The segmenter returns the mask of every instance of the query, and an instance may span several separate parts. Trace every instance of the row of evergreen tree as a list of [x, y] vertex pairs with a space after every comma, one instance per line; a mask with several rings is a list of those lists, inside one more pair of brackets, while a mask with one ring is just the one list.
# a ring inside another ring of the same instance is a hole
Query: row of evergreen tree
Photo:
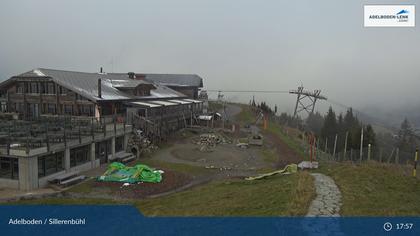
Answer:
[[390, 148], [398, 147], [402, 151], [412, 152], [416, 147], [417, 138], [414, 129], [408, 120], [404, 119], [397, 135], [390, 133], [377, 135], [370, 124], [363, 124], [354, 113], [351, 107], [344, 113], [337, 114], [330, 106], [325, 117], [318, 112], [309, 115], [305, 122], [300, 116], [294, 117], [286, 113], [282, 113], [277, 117], [277, 105], [273, 109], [264, 102], [258, 103], [253, 99], [250, 103], [250, 105], [270, 116], [275, 118], [280, 124], [292, 127], [296, 127], [305, 131], [310, 131], [314, 133], [318, 139], [322, 148], [325, 147], [326, 142], [328, 142], [328, 151], [332, 152], [336, 134], [337, 140], [336, 152], [340, 152], [344, 150], [346, 133], [347, 133], [347, 149], [360, 149], [361, 130], [363, 126], [363, 147], [367, 147], [369, 143], [374, 146], [380, 146]]
[[309, 115], [306, 121], [306, 129], [313, 132], [320, 140], [320, 143], [324, 145], [328, 141], [328, 148], [330, 152], [332, 152], [336, 134], [337, 136], [337, 144], [336, 153], [344, 150], [346, 133], [347, 133], [347, 149], [359, 149], [361, 142], [361, 133], [363, 127], [363, 147], [367, 147], [368, 144], [375, 145], [376, 143], [376, 136], [371, 124], [364, 125], [353, 112], [352, 108], [349, 108], [344, 115], [341, 113], [337, 116], [334, 110], [330, 107], [326, 115], [323, 116], [318, 112]]

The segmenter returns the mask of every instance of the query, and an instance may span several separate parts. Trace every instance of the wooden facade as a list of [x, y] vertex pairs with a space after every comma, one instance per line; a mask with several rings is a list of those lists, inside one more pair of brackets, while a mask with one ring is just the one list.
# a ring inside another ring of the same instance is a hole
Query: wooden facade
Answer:
[[44, 79], [34, 78], [26, 78], [24, 79], [20, 79], [8, 85], [5, 89], [7, 104], [6, 112], [19, 113], [25, 119], [30, 119], [39, 117], [41, 115], [60, 115], [83, 116], [95, 116], [95, 110], [99, 109], [96, 103], [89, 100], [80, 95], [57, 84], [55, 82]]

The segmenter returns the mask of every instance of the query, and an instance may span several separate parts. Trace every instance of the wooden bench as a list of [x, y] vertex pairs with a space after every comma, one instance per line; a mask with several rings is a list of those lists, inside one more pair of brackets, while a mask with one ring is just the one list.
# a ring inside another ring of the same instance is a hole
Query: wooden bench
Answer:
[[68, 186], [69, 185], [74, 184], [85, 179], [85, 176], [83, 175], [79, 175], [81, 176], [78, 176], [68, 179], [64, 181], [60, 182], [60, 185], [64, 186]]
[[79, 172], [75, 171], [75, 172], [66, 173], [55, 177], [49, 180], [49, 182], [61, 185], [62, 183], [63, 182], [67, 180], [75, 177], [79, 175]]
[[133, 155], [131, 155], [121, 160], [122, 163], [127, 163], [134, 160], [135, 158], [135, 156]]
[[135, 159], [135, 158], [132, 153], [123, 152], [120, 152], [116, 153], [114, 158], [109, 160], [121, 161], [119, 162], [125, 163], [129, 162]]
[[133, 154], [125, 152], [118, 152], [120, 153], [116, 153], [115, 156], [116, 159], [121, 159], [121, 160], [125, 158], [129, 157]]

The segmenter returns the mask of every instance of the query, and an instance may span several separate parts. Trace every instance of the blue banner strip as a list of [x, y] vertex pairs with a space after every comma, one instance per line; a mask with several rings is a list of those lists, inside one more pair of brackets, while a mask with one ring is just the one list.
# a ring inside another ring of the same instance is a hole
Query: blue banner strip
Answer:
[[20, 205], [22, 206], [0, 206], [0, 235], [29, 235], [33, 236], [42, 235], [88, 235], [92, 236], [99, 235], [201, 235], [308, 235], [420, 235], [420, 217], [321, 217], [317, 218], [293, 217], [144, 217], [135, 207], [126, 205], [100, 206], [96, 205], [92, 206], [43, 206], [39, 205], [35, 206]]

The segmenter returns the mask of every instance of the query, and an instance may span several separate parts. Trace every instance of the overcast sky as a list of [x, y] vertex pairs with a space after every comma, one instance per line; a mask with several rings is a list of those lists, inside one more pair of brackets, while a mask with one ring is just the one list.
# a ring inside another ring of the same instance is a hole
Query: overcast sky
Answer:
[[[410, 28], [363, 28], [363, 5], [376, 3], [409, 4], [416, 1], [343, 1], [331, 0], [283, 1], [185, 0], [181, 1], [173, 0], [130, 1], [78, 0], [64, 1], [54, 0], [30, 1], [0, 0], [0, 80], [38, 67], [91, 72], [98, 72], [100, 65], [109, 72], [195, 73], [204, 78], [205, 87], [209, 89], [233, 89], [288, 90], [302, 84], [309, 89], [321, 89], [326, 96], [336, 101], [359, 108], [375, 105], [396, 107], [409, 103], [420, 104], [420, 27]], [[287, 94], [269, 95], [254, 94], [259, 99], [266, 99], [281, 106], [280, 110], [291, 112], [294, 97]], [[252, 95], [226, 94], [230, 99], [247, 101]]]

